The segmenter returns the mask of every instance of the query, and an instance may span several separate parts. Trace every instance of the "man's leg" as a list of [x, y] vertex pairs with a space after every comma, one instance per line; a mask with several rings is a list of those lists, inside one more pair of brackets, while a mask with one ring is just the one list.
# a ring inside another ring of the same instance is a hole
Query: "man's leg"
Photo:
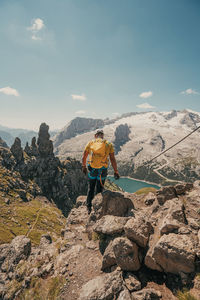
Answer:
[[86, 200], [88, 212], [90, 213], [91, 212], [92, 200], [94, 197], [95, 187], [96, 183], [96, 179], [89, 179], [88, 186], [87, 200]]
[[105, 178], [104, 180], [99, 181], [101, 180], [97, 180], [97, 185], [96, 192], [97, 194], [102, 192], [103, 190], [103, 186], [105, 182]]
[[97, 186], [96, 193], [101, 193], [103, 191], [104, 185], [107, 175], [107, 168], [102, 168], [99, 175], [98, 174], [97, 181]]

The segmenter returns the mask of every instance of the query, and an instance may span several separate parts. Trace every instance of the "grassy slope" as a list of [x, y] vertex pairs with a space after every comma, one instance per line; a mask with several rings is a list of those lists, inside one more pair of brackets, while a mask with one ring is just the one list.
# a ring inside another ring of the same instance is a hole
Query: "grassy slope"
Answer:
[[[31, 201], [25, 203], [20, 197], [16, 190], [12, 187], [10, 185], [12, 181], [16, 180], [11, 174], [7, 172], [4, 168], [0, 167], [0, 180], [1, 184], [7, 189], [6, 193], [0, 190], [0, 244], [7, 243], [11, 241], [16, 235], [25, 235], [29, 236], [33, 244], [37, 245], [39, 243], [41, 235], [48, 232], [55, 238], [60, 236], [60, 231], [65, 225], [65, 218], [57, 207], [51, 203], [47, 201], [42, 197], [36, 197], [35, 199], [30, 197]], [[8, 199], [10, 203], [8, 204], [5, 203], [5, 199]]]

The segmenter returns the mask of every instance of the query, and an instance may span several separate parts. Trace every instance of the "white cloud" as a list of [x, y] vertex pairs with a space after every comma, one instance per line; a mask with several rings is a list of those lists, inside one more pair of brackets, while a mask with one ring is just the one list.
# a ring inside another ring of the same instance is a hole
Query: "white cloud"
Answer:
[[2, 93], [6, 95], [14, 96], [18, 97], [19, 96], [19, 92], [15, 89], [8, 86], [9, 87], [0, 88], [0, 93]]
[[27, 30], [31, 31], [32, 33], [32, 40], [41, 40], [41, 37], [37, 36], [38, 32], [39, 32], [45, 27], [44, 22], [42, 19], [38, 18], [36, 20], [35, 18], [32, 22], [32, 26], [27, 28]]
[[138, 96], [141, 98], [145, 98], [143, 99], [151, 97], [153, 94], [153, 92], [151, 91], [147, 91], [149, 92], [143, 92]]
[[35, 19], [32, 21], [32, 26], [27, 28], [27, 30], [29, 30], [33, 32], [37, 32], [41, 30], [45, 26], [43, 20], [39, 18]]
[[76, 111], [75, 114], [82, 115], [86, 113], [86, 111], [82, 110], [78, 110], [80, 111]]
[[85, 101], [86, 100], [86, 96], [83, 94], [82, 95], [72, 94], [71, 96], [73, 100]]
[[41, 38], [35, 35], [35, 34], [34, 35], [33, 34], [31, 38], [33, 39], [31, 40], [41, 40]]
[[194, 95], [198, 94], [199, 96], [199, 93], [194, 90], [190, 88], [189, 89], [185, 89], [187, 90], [181, 92], [181, 94], [188, 95]]
[[144, 104], [135, 105], [139, 108], [143, 109], [147, 109], [156, 108], [148, 103], [142, 103]]

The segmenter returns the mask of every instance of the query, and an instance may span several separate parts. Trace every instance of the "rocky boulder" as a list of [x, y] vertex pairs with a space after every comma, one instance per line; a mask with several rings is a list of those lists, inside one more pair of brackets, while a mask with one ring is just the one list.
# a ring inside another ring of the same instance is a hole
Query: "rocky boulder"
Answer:
[[11, 244], [5, 244], [0, 246], [0, 270], [4, 272], [8, 272], [13, 271], [14, 265], [16, 265], [21, 261], [19, 260], [24, 260], [28, 258], [31, 252], [31, 243], [30, 239], [24, 236], [18, 236], [12, 240]]
[[127, 217], [133, 215], [134, 206], [132, 200], [124, 195], [123, 193], [119, 192], [115, 192], [108, 190], [106, 190], [102, 193], [100, 193], [96, 195], [92, 202], [93, 209], [91, 214], [90, 216], [90, 220], [96, 221], [105, 215], [110, 215], [122, 217]]
[[175, 232], [177, 233], [179, 228], [185, 224], [187, 224], [187, 221], [185, 215], [185, 211], [184, 213], [185, 208], [182, 202], [177, 198], [170, 200], [165, 203], [164, 207], [167, 211], [167, 213], [161, 222], [160, 227], [159, 225], [160, 233], [161, 235]]
[[79, 196], [76, 200], [76, 208], [78, 208], [80, 206], [86, 206], [86, 198], [88, 197], [84, 196]]
[[128, 239], [124, 237], [118, 237], [120, 238], [116, 238], [113, 242], [113, 249], [115, 256], [117, 265], [123, 270], [130, 271], [135, 271], [139, 270], [140, 266], [140, 263], [138, 255], [138, 246], [134, 243], [132, 242]]
[[156, 199], [156, 197], [154, 193], [151, 192], [149, 193], [145, 196], [144, 203], [148, 206], [152, 205]]
[[141, 283], [135, 275], [129, 272], [128, 271], [124, 277], [125, 284], [127, 288], [130, 292], [141, 290]]
[[108, 268], [117, 264], [115, 255], [113, 247], [113, 242], [112, 239], [106, 248], [105, 251], [103, 255], [102, 264], [102, 270], [104, 270]]
[[156, 192], [157, 200], [160, 205], [163, 205], [166, 201], [171, 199], [176, 198], [176, 191], [174, 187], [172, 186], [167, 186], [162, 188]]
[[105, 215], [107, 216], [103, 216], [100, 220], [99, 219], [93, 228], [94, 231], [98, 233], [102, 233], [108, 235], [112, 235], [122, 233], [124, 229], [124, 226], [128, 220], [128, 218], [124, 217], [119, 217], [111, 215]]
[[99, 276], [91, 280], [83, 286], [80, 292], [80, 295], [79, 300], [108, 300], [115, 299], [116, 297], [122, 289], [123, 279], [120, 271], [116, 271], [109, 274], [105, 274], [101, 276]]
[[142, 247], [146, 247], [147, 244], [149, 239], [150, 234], [153, 232], [153, 228], [150, 222], [142, 215], [136, 215], [135, 219], [134, 217], [129, 220], [124, 227], [125, 233], [128, 238], [133, 241], [139, 246]]
[[155, 246], [153, 250], [152, 256], [163, 271], [178, 274], [180, 274], [180, 272], [189, 273], [193, 272], [195, 269], [195, 255], [194, 246], [192, 240], [186, 235], [179, 235], [171, 233], [167, 235], [163, 235]]
[[129, 292], [126, 288], [124, 288], [119, 295], [117, 299], [118, 300], [132, 300], [131, 294]]
[[162, 294], [158, 291], [157, 291], [154, 289], [146, 288], [140, 291], [136, 292], [135, 292], [131, 294], [132, 298], [132, 300], [158, 300], [162, 298]]

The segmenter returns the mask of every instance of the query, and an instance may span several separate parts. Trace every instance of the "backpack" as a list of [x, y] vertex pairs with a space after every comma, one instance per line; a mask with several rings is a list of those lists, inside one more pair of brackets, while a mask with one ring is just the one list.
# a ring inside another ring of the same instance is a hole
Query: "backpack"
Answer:
[[94, 143], [92, 143], [90, 148], [93, 154], [93, 155], [103, 157], [105, 156], [108, 148], [107, 141], [105, 140], [99, 139], [97, 139], [92, 142]]

